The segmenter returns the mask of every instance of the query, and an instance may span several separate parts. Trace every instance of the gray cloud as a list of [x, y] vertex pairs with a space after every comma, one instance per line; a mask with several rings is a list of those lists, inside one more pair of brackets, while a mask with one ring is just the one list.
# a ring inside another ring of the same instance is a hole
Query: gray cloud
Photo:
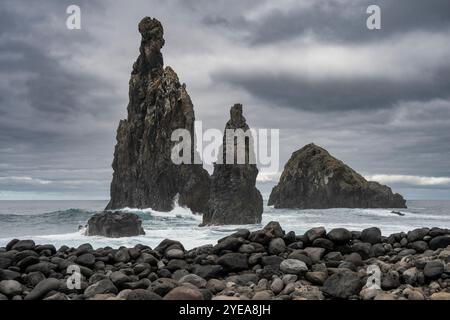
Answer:
[[[131, 66], [138, 54], [139, 38], [136, 25], [144, 15], [157, 17], [164, 23], [166, 44], [163, 50], [166, 64], [171, 65], [187, 87], [195, 105], [196, 118], [203, 121], [204, 129], [211, 127], [223, 128], [231, 105], [242, 101], [248, 122], [253, 127], [281, 129], [280, 169], [293, 151], [307, 143], [315, 142], [365, 175], [400, 175], [420, 177], [449, 177], [450, 137], [449, 60], [449, 1], [377, 1], [382, 7], [382, 32], [369, 32], [365, 29], [366, 5], [369, 1], [322, 1], [302, 0], [265, 1], [195, 0], [162, 1], [136, 0], [132, 6], [124, 2], [96, 1], [7, 1], [0, 8], [0, 198], [107, 198], [116, 129], [119, 119], [126, 117], [128, 82]], [[409, 198], [448, 198], [450, 186], [420, 186], [396, 182], [389, 185]], [[72, 3], [80, 3], [82, 10], [82, 31], [70, 31], [65, 28], [65, 8]]]
[[[271, 10], [264, 11], [258, 19], [250, 19], [244, 16], [227, 17], [218, 13], [214, 16], [205, 16], [202, 20], [206, 25], [235, 30], [245, 30], [245, 39], [254, 45], [274, 44], [284, 41], [305, 36], [312, 36], [322, 41], [333, 42], [361, 42], [376, 41], [402, 33], [419, 30], [424, 31], [436, 31], [448, 28], [450, 24], [450, 3], [445, 0], [433, 0], [429, 1], [413, 0], [348, 0], [338, 1], [317, 0], [313, 1], [299, 1], [296, 5], [292, 5], [292, 1], [284, 1], [279, 8], [275, 7]], [[366, 20], [368, 16], [365, 9], [374, 4], [380, 6], [382, 14], [382, 31], [372, 32], [366, 28]], [[287, 8], [283, 8], [284, 3]]]

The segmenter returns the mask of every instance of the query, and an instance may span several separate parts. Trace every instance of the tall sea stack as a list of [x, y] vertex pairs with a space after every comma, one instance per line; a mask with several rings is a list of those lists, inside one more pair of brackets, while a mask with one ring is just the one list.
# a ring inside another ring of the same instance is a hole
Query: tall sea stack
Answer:
[[162, 24], [157, 20], [146, 17], [139, 24], [139, 31], [142, 36], [139, 57], [134, 64], [129, 85], [129, 95], [128, 116], [126, 120], [121, 120], [117, 132], [117, 142], [112, 166], [114, 170], [110, 193], [112, 197], [106, 209], [117, 209], [125, 207], [150, 208], [160, 211], [171, 211], [177, 196], [180, 205], [188, 207], [195, 213], [207, 213], [209, 195], [210, 179], [207, 171], [203, 169], [201, 164], [191, 164], [175, 165], [171, 159], [171, 151], [175, 143], [171, 141], [172, 132], [177, 129], [187, 129], [192, 135], [192, 160], [196, 156], [194, 136], [194, 114], [193, 105], [184, 84], [180, 84], [177, 74], [169, 67], [163, 68], [163, 58], [161, 50], [165, 43]]
[[278, 208], [320, 209], [331, 208], [406, 208], [406, 202], [400, 194], [394, 194], [390, 188], [375, 182], [369, 181], [339, 160], [330, 155], [326, 150], [313, 144], [310, 144], [293, 153], [291, 158], [285, 166], [278, 185], [274, 187], [271, 193], [268, 204]]
[[[248, 132], [249, 128], [242, 113], [242, 104], [235, 104], [230, 111], [230, 119], [226, 124], [222, 148], [221, 152], [223, 156], [222, 163], [215, 163], [212, 177], [211, 190], [208, 213], [203, 215], [203, 225], [255, 224], [261, 222], [263, 210], [263, 202], [261, 194], [255, 186], [258, 170], [255, 163], [249, 161], [254, 157], [251, 136], [247, 136], [245, 146], [241, 144], [240, 147], [244, 147], [245, 160], [242, 164], [238, 164], [238, 139], [233, 136], [227, 138], [227, 130], [233, 130], [240, 129], [244, 132]], [[227, 160], [227, 151], [234, 162], [230, 164]], [[234, 146], [233, 151], [226, 148], [232, 145]]]

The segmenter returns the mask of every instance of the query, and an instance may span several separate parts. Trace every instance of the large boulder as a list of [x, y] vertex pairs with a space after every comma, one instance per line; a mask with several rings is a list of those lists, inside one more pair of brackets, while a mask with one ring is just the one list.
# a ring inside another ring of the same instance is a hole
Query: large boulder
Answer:
[[[208, 213], [203, 215], [203, 225], [255, 224], [261, 222], [263, 210], [263, 200], [259, 191], [255, 186], [258, 170], [254, 161], [254, 156], [251, 134], [242, 138], [245, 143], [237, 143], [241, 140], [227, 134], [233, 129], [237, 136], [240, 132], [244, 134], [251, 133], [242, 112], [242, 104], [235, 104], [230, 111], [230, 119], [226, 124], [221, 151], [222, 159], [214, 164], [214, 171], [212, 176], [209, 209]], [[244, 161], [239, 161], [239, 155], [245, 155]]]
[[[139, 31], [142, 36], [139, 56], [133, 67], [129, 86], [128, 118], [120, 122], [117, 132], [117, 140], [112, 167], [114, 171], [110, 192], [112, 197], [106, 209], [112, 210], [126, 207], [141, 208], [150, 208], [160, 211], [172, 211], [177, 195], [179, 204], [187, 207], [198, 214], [207, 212], [210, 182], [208, 173], [197, 160], [199, 159], [195, 146], [194, 124], [195, 118], [193, 105], [184, 85], [180, 83], [177, 74], [169, 67], [163, 68], [163, 58], [161, 50], [165, 43], [162, 24], [157, 20], [146, 17], [139, 24]], [[185, 129], [190, 133], [191, 143], [190, 163], [174, 164], [171, 157], [172, 149], [179, 141], [172, 141], [172, 133], [178, 129]]]
[[142, 227], [142, 222], [136, 214], [123, 212], [103, 212], [94, 215], [88, 220], [86, 234], [88, 236], [101, 236], [113, 238], [127, 237], [145, 235], [145, 232]]
[[272, 190], [268, 203], [276, 208], [322, 209], [331, 208], [406, 208], [406, 202], [401, 195], [393, 193], [390, 188], [375, 182], [368, 181], [363, 177], [341, 161], [333, 157], [324, 149], [312, 143], [293, 153], [286, 165], [278, 183]]

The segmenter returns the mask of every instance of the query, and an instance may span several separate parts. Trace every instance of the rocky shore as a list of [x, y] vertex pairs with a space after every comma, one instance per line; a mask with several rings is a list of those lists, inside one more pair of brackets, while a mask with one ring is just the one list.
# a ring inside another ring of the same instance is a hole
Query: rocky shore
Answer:
[[[437, 228], [423, 228], [383, 237], [377, 227], [354, 233], [341, 228], [328, 231], [321, 227], [312, 229], [300, 236], [292, 232], [285, 233], [277, 222], [271, 222], [261, 230], [252, 232], [244, 229], [218, 241], [216, 245], [207, 245], [187, 251], [180, 242], [166, 239], [155, 248], [140, 245], [130, 248], [111, 249], [107, 247], [94, 250], [89, 243], [76, 248], [62, 247], [57, 249], [52, 245], [37, 245], [31, 240], [12, 240], [6, 247], [0, 248], [0, 300], [81, 300], [157, 300], [161, 299], [170, 300], [265, 300], [270, 299], [293, 300], [351, 299], [376, 300], [450, 300], [450, 230]], [[79, 267], [79, 288], [70, 289], [67, 283], [74, 265]]]

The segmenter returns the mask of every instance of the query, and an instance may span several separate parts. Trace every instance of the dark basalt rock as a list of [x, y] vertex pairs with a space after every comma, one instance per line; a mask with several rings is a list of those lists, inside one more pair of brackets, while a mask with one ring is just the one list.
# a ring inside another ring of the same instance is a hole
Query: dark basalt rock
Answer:
[[142, 227], [142, 223], [140, 219], [136, 214], [123, 212], [104, 212], [93, 215], [88, 221], [88, 226], [86, 232], [86, 236], [103, 236], [113, 238], [126, 237], [144, 235], [145, 233]]
[[277, 186], [273, 188], [268, 203], [276, 208], [322, 209], [343, 207], [348, 208], [406, 208], [406, 202], [401, 195], [393, 193], [389, 187], [367, 180], [341, 161], [333, 157], [324, 149], [313, 144], [310, 144], [293, 153], [292, 157], [285, 166], [283, 173]]
[[[255, 224], [261, 222], [263, 210], [263, 202], [262, 197], [259, 191], [255, 186], [258, 170], [255, 164], [251, 164], [253, 150], [251, 147], [251, 137], [246, 138], [245, 151], [245, 164], [237, 164], [238, 155], [238, 149], [237, 140], [228, 142], [228, 146], [234, 144], [234, 155], [231, 150], [227, 150], [226, 130], [235, 130], [240, 129], [246, 132], [250, 129], [242, 113], [242, 104], [235, 104], [230, 111], [230, 120], [227, 122], [223, 139], [223, 145], [221, 149], [223, 157], [222, 163], [215, 163], [212, 178], [208, 213], [203, 215], [203, 225]], [[236, 161], [232, 164], [227, 163], [227, 152], [230, 152], [231, 157]]]
[[174, 164], [171, 159], [172, 148], [177, 142], [170, 141], [173, 131], [177, 129], [187, 129], [191, 134], [191, 160], [198, 159], [195, 147], [194, 123], [195, 119], [193, 105], [184, 84], [180, 84], [177, 74], [169, 67], [163, 68], [163, 57], [160, 49], [164, 46], [163, 27], [158, 20], [146, 17], [138, 24], [142, 38], [139, 57], [133, 66], [129, 87], [128, 119], [120, 121], [117, 133], [117, 142], [112, 166], [114, 170], [110, 193], [112, 197], [106, 209], [111, 210], [127, 207], [140, 208], [150, 208], [160, 211], [169, 211], [173, 209], [175, 197], [179, 195], [178, 201], [180, 205], [188, 207], [195, 213], [207, 213], [210, 180], [207, 171], [199, 164]]

